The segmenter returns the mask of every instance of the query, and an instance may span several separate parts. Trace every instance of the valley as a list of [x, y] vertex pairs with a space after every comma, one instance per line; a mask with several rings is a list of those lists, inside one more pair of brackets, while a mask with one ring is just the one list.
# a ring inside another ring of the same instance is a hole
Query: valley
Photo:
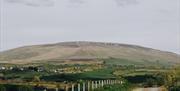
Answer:
[[123, 44], [113, 43], [89, 42], [62, 42], [62, 43], [39, 45], [27, 46], [13, 49], [5, 51], [0, 53], [0, 91], [141, 91], [157, 91], [158, 89], [161, 91], [175, 91], [179, 90], [180, 74], [179, 58], [180, 56], [177, 54], [139, 46]]

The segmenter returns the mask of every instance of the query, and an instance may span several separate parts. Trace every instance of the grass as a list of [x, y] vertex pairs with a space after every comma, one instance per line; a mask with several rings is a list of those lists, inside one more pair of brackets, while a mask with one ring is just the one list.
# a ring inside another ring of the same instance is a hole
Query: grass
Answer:
[[129, 65], [136, 65], [140, 66], [143, 65], [147, 65], [146, 62], [142, 61], [131, 60], [127, 59], [115, 58], [108, 58], [106, 59], [102, 59], [104, 62], [104, 64], [109, 65], [120, 65], [124, 66]]
[[42, 79], [42, 80], [49, 81], [71, 81], [86, 80], [92, 80], [107, 79], [115, 79], [115, 76], [111, 73], [113, 73], [113, 69], [101, 69], [97, 70], [88, 72], [73, 74], [59, 74], [47, 76], [43, 76]]
[[5, 72], [4, 73], [5, 79], [14, 79], [19, 80], [17, 79], [22, 80], [30, 80], [35, 76], [41, 76], [50, 75], [50, 74], [46, 72], [42, 72], [28, 71], [19, 71], [13, 72], [7, 71]]
[[123, 77], [127, 76], [131, 76], [142, 75], [150, 75], [155, 74], [160, 72], [164, 72], [169, 71], [167, 69], [163, 69], [149, 68], [138, 69], [134, 68], [135, 69], [129, 68], [131, 69], [118, 69], [113, 72], [114, 75], [121, 76], [125, 76]]
[[122, 65], [123, 66], [128, 65], [132, 65], [136, 66], [134, 65], [139, 66], [152, 66], [159, 67], [157, 66], [161, 67], [165, 67], [163, 66], [167, 67], [172, 66], [172, 63], [168, 63], [164, 60], [160, 60], [152, 61], [143, 59], [139, 60], [134, 60], [136, 59], [132, 60], [119, 58], [109, 58], [105, 59], [99, 59], [105, 62], [104, 63], [104, 64], [109, 65]]

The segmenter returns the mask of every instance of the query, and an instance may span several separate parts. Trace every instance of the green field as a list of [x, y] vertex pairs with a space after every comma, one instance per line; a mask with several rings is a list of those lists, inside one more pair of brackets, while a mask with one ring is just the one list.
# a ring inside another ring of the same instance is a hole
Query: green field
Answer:
[[[34, 71], [36, 70], [31, 70], [27, 69], [28, 67], [29, 66], [32, 68], [32, 65], [33, 65], [34, 68], [39, 67], [37, 64], [35, 65], [31, 64], [31, 65], [18, 65], [17, 67], [25, 67], [26, 69], [26, 70], [1, 70], [0, 72], [2, 81], [1, 84], [14, 85], [15, 85], [15, 88], [18, 82], [19, 85], [23, 85], [23, 82], [28, 82], [25, 84], [31, 84], [31, 85], [34, 90], [34, 86], [38, 84], [45, 84], [42, 86], [49, 86], [55, 88], [53, 87], [59, 86], [56, 84], [76, 83], [84, 81], [88, 81], [107, 80], [112, 80], [116, 79], [125, 81], [127, 83], [124, 85], [108, 85], [101, 88], [95, 89], [95, 91], [114, 91], [114, 89], [119, 89], [119, 91], [128, 91], [135, 86], [151, 87], [152, 86], [166, 86], [170, 88], [171, 89], [177, 89], [179, 86], [179, 76], [180, 72], [178, 67], [172, 68], [168, 67], [164, 68], [164, 67], [149, 66], [145, 67], [139, 66], [128, 65], [128, 63], [123, 65], [114, 65], [117, 63], [114, 63], [110, 60], [112, 63], [106, 63], [97, 65], [57, 65], [49, 64], [41, 65], [39, 66], [44, 67], [45, 70], [40, 72]], [[60, 73], [52, 71], [52, 70], [56, 70], [54, 69], [65, 69], [64, 73]], [[12, 65], [5, 65], [8, 66], [14, 66]], [[89, 71], [84, 71], [85, 69]], [[67, 73], [69, 72], [74, 72], [72, 73]], [[114, 59], [112, 60], [116, 60], [118, 59]]]

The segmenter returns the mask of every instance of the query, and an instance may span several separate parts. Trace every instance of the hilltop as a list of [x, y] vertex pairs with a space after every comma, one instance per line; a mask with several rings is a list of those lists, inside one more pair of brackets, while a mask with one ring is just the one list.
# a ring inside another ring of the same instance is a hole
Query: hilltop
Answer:
[[80, 41], [76, 42], [63, 42], [52, 44], [37, 45], [27, 46], [17, 48], [1, 52], [0, 53], [0, 63], [24, 64], [27, 63], [45, 63], [49, 62], [62, 64], [66, 64], [77, 63], [75, 64], [84, 63], [88, 64], [93, 63], [103, 63], [101, 62], [120, 64], [131, 64], [146, 65], [150, 65], [159, 64], [168, 65], [180, 63], [180, 55], [174, 53], [163, 51], [158, 50], [135, 45], [124, 44], [116, 43], [93, 42], [89, 42]]

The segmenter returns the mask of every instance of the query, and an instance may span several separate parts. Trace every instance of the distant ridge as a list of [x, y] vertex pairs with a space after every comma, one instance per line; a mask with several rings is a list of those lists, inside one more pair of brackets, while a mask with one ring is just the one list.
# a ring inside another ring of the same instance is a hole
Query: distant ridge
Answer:
[[[160, 64], [167, 65], [180, 63], [180, 55], [174, 53], [163, 51], [158, 50], [150, 48], [148, 48], [136, 45], [122, 44], [118, 43], [100, 42], [79, 41], [74, 41], [72, 42], [63, 42], [52, 44], [34, 45], [30, 46], [26, 46], [13, 49], [2, 52], [0, 52], [0, 63], [11, 63], [16, 64], [33, 63], [42, 63], [46, 62], [65, 63], [69, 64], [70, 63], [95, 63], [102, 62], [101, 58], [102, 59], [110, 59], [110, 58], [127, 60], [130, 64], [142, 63], [143, 64], [150, 63], [154, 64], [158, 62]], [[119, 62], [119, 64], [124, 64], [121, 62]]]

